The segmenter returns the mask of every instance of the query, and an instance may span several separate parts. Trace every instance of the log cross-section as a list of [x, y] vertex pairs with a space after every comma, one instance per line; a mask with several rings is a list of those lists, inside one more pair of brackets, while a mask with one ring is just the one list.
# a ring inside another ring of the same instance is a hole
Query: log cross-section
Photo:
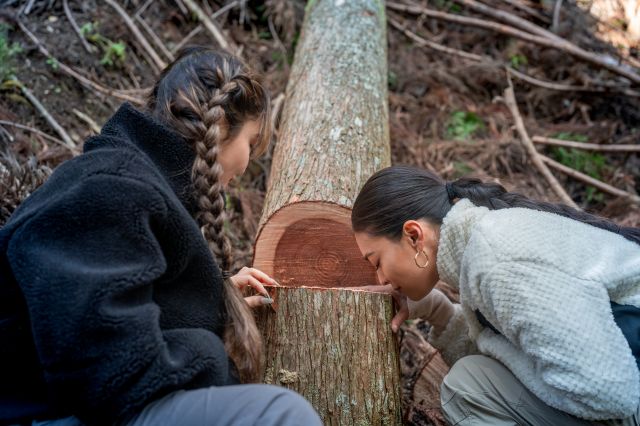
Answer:
[[296, 390], [309, 400], [327, 425], [384, 425], [401, 424], [400, 374], [397, 341], [390, 328], [393, 306], [390, 296], [358, 290], [360, 286], [376, 284], [376, 271], [361, 257], [350, 226], [350, 209], [360, 188], [373, 173], [390, 164], [387, 79], [386, 22], [384, 3], [380, 0], [309, 0], [287, 88], [282, 122], [273, 157], [269, 182], [254, 255], [254, 266], [271, 275], [284, 286], [270, 289], [276, 301], [276, 310], [264, 309], [259, 312], [258, 323], [263, 333], [265, 345], [265, 381]]

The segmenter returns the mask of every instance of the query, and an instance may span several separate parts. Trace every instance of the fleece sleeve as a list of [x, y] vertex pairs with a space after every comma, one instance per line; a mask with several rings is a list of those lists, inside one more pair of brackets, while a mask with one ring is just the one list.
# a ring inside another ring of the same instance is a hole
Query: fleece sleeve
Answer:
[[630, 347], [614, 321], [606, 288], [602, 283], [578, 278], [556, 269], [541, 266], [534, 262], [520, 260], [516, 262], [501, 262], [496, 264], [483, 280], [482, 287], [486, 305], [494, 307], [484, 315], [501, 332], [503, 337], [485, 328], [476, 339], [481, 352], [492, 355], [506, 365], [532, 392], [549, 405], [573, 415], [592, 420], [623, 418], [635, 413], [640, 397], [640, 378]]
[[153, 299], [153, 286], [167, 268], [163, 251], [154, 235], [159, 230], [163, 230], [167, 208], [161, 194], [149, 185], [120, 176], [94, 175], [57, 192], [44, 206], [17, 229], [9, 242], [8, 260], [27, 303], [35, 345], [49, 390], [57, 405], [66, 412], [70, 411], [89, 424], [107, 424], [135, 412], [154, 399], [175, 390], [227, 384], [229, 364], [222, 341], [215, 334], [200, 328], [191, 328], [164, 330], [160, 328], [160, 309]]
[[420, 318], [426, 320], [432, 326], [429, 332], [428, 339], [431, 344], [440, 351], [445, 361], [451, 366], [459, 359], [467, 355], [478, 353], [474, 342], [469, 337], [467, 324], [460, 305], [452, 303], [445, 294], [434, 288], [429, 294], [419, 301], [408, 300], [409, 318]]

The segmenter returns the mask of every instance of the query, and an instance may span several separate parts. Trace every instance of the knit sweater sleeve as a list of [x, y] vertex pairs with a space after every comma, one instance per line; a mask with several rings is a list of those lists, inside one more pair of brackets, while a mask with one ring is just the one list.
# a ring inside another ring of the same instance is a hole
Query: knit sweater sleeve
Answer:
[[26, 301], [35, 345], [50, 393], [62, 412], [71, 412], [88, 424], [109, 424], [140, 409], [154, 399], [175, 390], [226, 384], [228, 380], [228, 361], [222, 340], [212, 332], [200, 328], [160, 329], [160, 308], [153, 300], [153, 286], [161, 277], [166, 268], [166, 260], [155, 233], [164, 226], [167, 207], [161, 194], [150, 185], [124, 177], [100, 174], [92, 176], [59, 191], [17, 229], [11, 238], [7, 252], [10, 265]]
[[409, 312], [409, 319], [420, 318], [426, 320], [431, 326], [428, 336], [428, 342], [440, 351], [445, 361], [451, 366], [460, 358], [478, 352], [475, 344], [470, 338], [468, 332], [468, 326], [462, 311], [461, 305], [452, 303], [447, 296], [437, 289], [433, 289], [429, 294], [422, 299], [417, 301], [407, 300]]
[[606, 289], [602, 283], [581, 279], [554, 268], [531, 261], [521, 260], [498, 262], [483, 279], [481, 285], [485, 305], [494, 307], [482, 313], [503, 335], [499, 335], [486, 328], [477, 337], [478, 348], [501, 361], [535, 394], [548, 405], [582, 418], [593, 420], [623, 418], [634, 414], [640, 400], [640, 378], [631, 350], [613, 318]]
[[470, 337], [468, 333], [468, 326], [460, 304], [454, 304], [454, 313], [449, 319], [444, 329], [439, 334], [432, 326], [428, 336], [428, 340], [435, 348], [439, 349], [445, 361], [451, 366], [459, 359], [465, 356], [477, 353], [478, 351], [476, 344]]

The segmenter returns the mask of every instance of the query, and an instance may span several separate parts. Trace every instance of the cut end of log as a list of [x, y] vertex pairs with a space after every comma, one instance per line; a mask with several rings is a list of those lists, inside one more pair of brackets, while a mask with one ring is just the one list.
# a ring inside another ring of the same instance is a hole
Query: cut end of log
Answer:
[[290, 204], [275, 212], [267, 221], [259, 233], [255, 246], [253, 266], [273, 277], [284, 287], [310, 287], [333, 288], [357, 287], [377, 284], [375, 271], [371, 265], [363, 259], [352, 232], [350, 222], [350, 209], [332, 203], [311, 201]]

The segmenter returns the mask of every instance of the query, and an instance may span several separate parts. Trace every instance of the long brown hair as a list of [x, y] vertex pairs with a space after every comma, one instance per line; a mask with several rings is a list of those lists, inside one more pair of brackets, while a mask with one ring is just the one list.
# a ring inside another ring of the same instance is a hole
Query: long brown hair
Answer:
[[440, 224], [453, 205], [453, 200], [457, 198], [468, 198], [475, 206], [484, 206], [491, 210], [518, 207], [553, 213], [591, 225], [618, 234], [631, 241], [640, 244], [640, 228], [622, 227], [613, 222], [589, 213], [577, 210], [569, 206], [533, 200], [515, 192], [509, 192], [501, 185], [494, 183], [487, 183], [477, 179], [465, 177], [448, 183], [435, 174], [419, 168], [407, 166], [394, 166], [380, 170], [370, 177], [361, 190], [354, 203], [352, 214], [352, 227], [355, 232], [365, 232], [377, 236], [384, 236], [393, 240], [401, 239], [403, 224], [408, 220], [425, 219], [434, 224]]
[[[247, 120], [259, 120], [261, 124], [260, 139], [253, 149], [252, 156], [258, 156], [265, 151], [271, 138], [270, 119], [270, 100], [267, 92], [255, 77], [238, 58], [203, 47], [188, 47], [181, 51], [176, 60], [166, 68], [153, 88], [146, 105], [148, 112], [174, 129], [193, 145], [196, 156], [192, 170], [192, 178], [199, 209], [196, 218], [212, 253], [218, 261], [225, 277], [229, 275], [231, 260], [229, 242], [223, 232], [225, 202], [220, 177], [222, 170], [217, 158], [220, 147], [234, 138]], [[262, 342], [252, 314], [241, 293], [228, 279], [224, 279], [225, 299], [228, 321], [224, 336], [226, 350], [236, 366], [242, 381], [256, 381], [260, 373]]]

